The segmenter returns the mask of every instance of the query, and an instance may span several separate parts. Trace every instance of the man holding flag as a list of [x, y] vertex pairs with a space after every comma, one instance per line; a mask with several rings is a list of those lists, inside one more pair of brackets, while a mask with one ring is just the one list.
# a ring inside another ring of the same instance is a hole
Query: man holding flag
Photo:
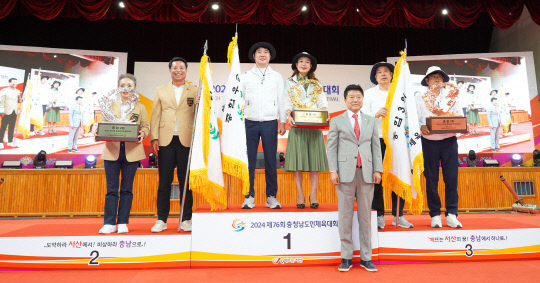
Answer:
[[[371, 82], [377, 86], [366, 90], [364, 103], [363, 112], [375, 118], [380, 140], [383, 161], [385, 156], [386, 146], [383, 138], [382, 123], [382, 117], [387, 116], [388, 110], [385, 106], [393, 75], [394, 67], [392, 64], [385, 62], [379, 62], [372, 67], [370, 78]], [[385, 225], [383, 188], [382, 184], [375, 184], [374, 194], [372, 208], [377, 211], [377, 225], [379, 229], [383, 229]], [[406, 220], [403, 215], [403, 211], [405, 200], [400, 198], [399, 215], [399, 219], [397, 216], [397, 195], [393, 190], [391, 194], [392, 204], [392, 214], [394, 217], [392, 225], [396, 225], [396, 220], [401, 228], [413, 228], [413, 225]]]
[[[180, 57], [175, 57], [169, 61], [169, 71], [172, 82], [156, 88], [150, 124], [150, 140], [153, 153], [158, 157], [159, 185], [157, 195], [157, 209], [158, 219], [150, 232], [161, 232], [167, 229], [167, 223], [170, 207], [170, 196], [175, 167], [177, 168], [177, 175], [180, 186], [180, 195], [183, 196], [184, 186], [192, 135], [195, 107], [198, 102], [197, 87], [186, 82], [187, 68], [187, 61]], [[186, 189], [183, 211], [182, 228], [186, 231], [191, 231], [191, 222], [193, 199], [191, 190]]]
[[[394, 69], [393, 76], [393, 80], [388, 93], [385, 107], [388, 111], [382, 121], [383, 136], [386, 147], [386, 151], [383, 165], [384, 169], [383, 182], [386, 188], [392, 189], [395, 194], [409, 204], [409, 212], [416, 214], [421, 214], [423, 206], [423, 197], [420, 182], [420, 177], [423, 170], [423, 164], [422, 145], [420, 141], [420, 126], [418, 121], [414, 91], [410, 78], [411, 76], [408, 63], [406, 61], [406, 52], [401, 52], [401, 58], [397, 63]], [[402, 227], [402, 221], [400, 218], [398, 225]], [[394, 217], [393, 225], [396, 225], [396, 217]]]

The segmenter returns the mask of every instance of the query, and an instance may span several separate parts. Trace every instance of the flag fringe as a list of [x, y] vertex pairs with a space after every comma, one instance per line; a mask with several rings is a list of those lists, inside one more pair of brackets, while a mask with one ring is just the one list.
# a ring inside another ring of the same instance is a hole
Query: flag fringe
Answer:
[[208, 179], [208, 175], [207, 168], [199, 168], [201, 169], [192, 170], [190, 171], [189, 182], [190, 189], [195, 192], [203, 196], [205, 200], [209, 203], [211, 207], [211, 211], [220, 210], [224, 210], [226, 206], [227, 200], [225, 188], [217, 183], [213, 182]]
[[234, 50], [236, 48], [238, 48], [237, 39], [237, 37], [233, 37], [228, 47], [227, 57], [227, 61], [230, 73], [232, 65]]
[[222, 164], [223, 172], [231, 176], [238, 178], [242, 180], [242, 195], [245, 195], [249, 194], [249, 188], [250, 188], [248, 168], [246, 163], [239, 160], [226, 155], [222, 154]]
[[86, 134], [90, 131], [90, 127], [94, 124], [94, 119], [92, 118], [89, 122], [89, 124], [88, 125], [84, 125], [84, 133]]
[[30, 120], [30, 124], [33, 124], [36, 132], [41, 131], [43, 128], [43, 119], [32, 118], [31, 116]]

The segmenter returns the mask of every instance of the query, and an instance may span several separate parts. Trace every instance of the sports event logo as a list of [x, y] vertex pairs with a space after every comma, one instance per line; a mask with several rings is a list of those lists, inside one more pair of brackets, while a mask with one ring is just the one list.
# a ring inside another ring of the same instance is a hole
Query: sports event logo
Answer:
[[240, 219], [235, 219], [232, 224], [232, 226], [235, 232], [239, 232], [244, 230], [245, 228], [246, 223], [241, 221]]
[[278, 257], [280, 258], [273, 258], [272, 262], [274, 263], [272, 264], [279, 264], [296, 263], [303, 263], [303, 258], [284, 258]]
[[26, 156], [26, 157], [21, 158], [21, 163], [25, 165], [32, 164], [33, 164], [33, 159], [30, 157]]

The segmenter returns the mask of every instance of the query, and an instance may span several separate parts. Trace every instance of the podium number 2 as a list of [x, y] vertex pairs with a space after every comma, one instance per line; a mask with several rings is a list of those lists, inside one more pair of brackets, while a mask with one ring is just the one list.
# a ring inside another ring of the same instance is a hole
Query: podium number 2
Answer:
[[291, 235], [289, 232], [287, 235], [282, 238], [287, 240], [287, 249], [291, 249]]
[[95, 250], [90, 253], [91, 254], [89, 255], [94, 257], [89, 261], [88, 265], [99, 265], [99, 262], [95, 260], [97, 260], [99, 256], [99, 252], [96, 250]]

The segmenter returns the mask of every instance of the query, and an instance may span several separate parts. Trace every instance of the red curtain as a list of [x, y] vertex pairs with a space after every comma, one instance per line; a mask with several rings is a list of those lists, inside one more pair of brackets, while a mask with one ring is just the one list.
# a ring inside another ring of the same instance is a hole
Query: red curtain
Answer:
[[[92, 21], [107, 19], [215, 23], [284, 24], [304, 24], [350, 26], [384, 26], [400, 28], [414, 27], [421, 28], [464, 28], [473, 24], [482, 13], [487, 13], [497, 27], [505, 29], [509, 27], [518, 20], [526, 5], [534, 22], [540, 25], [540, 1], [536, 0], [369, 0], [336, 0], [332, 1], [314, 0], [156, 0], [124, 0], [125, 8], [118, 7], [118, 1], [108, 0], [0, 0], [0, 19], [12, 14], [15, 16], [31, 14], [43, 20], [50, 20], [56, 17], [73, 18], [82, 17]], [[219, 3], [220, 9], [214, 10], [209, 7], [215, 3]], [[442, 9], [448, 9], [448, 16], [441, 15]], [[307, 11], [302, 11], [303, 6], [307, 7]]]

